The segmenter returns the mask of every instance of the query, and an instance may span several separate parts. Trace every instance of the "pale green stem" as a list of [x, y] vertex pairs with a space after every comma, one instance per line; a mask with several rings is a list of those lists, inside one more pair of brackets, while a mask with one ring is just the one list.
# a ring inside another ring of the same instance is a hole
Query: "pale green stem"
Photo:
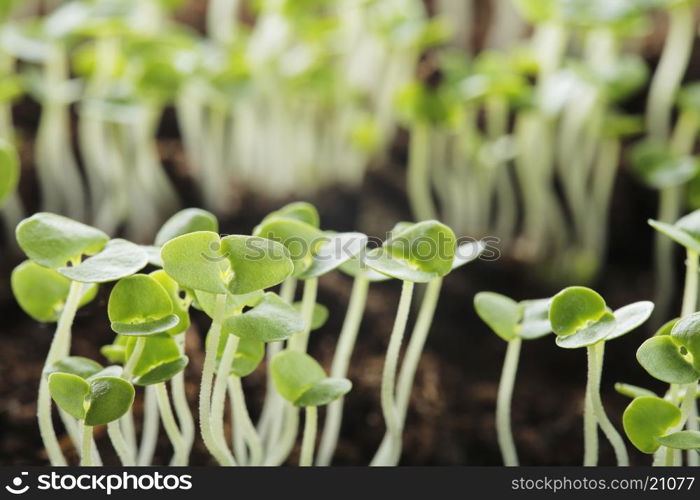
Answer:
[[509, 341], [503, 366], [498, 390], [496, 414], [496, 426], [499, 445], [505, 466], [518, 466], [518, 458], [511, 427], [511, 403], [522, 341], [518, 336], [514, 339]]
[[613, 447], [615, 453], [618, 466], [629, 466], [629, 460], [624, 441], [619, 433], [609, 419], [604, 409], [600, 394], [600, 385], [603, 366], [605, 345], [603, 340], [594, 345], [587, 348], [592, 351], [595, 363], [595, 381], [591, 393], [594, 415], [603, 432]]
[[[387, 350], [383, 371], [381, 386], [381, 406], [389, 437], [388, 456], [390, 461], [396, 454], [396, 450], [400, 450], [402, 434], [402, 428], [395, 399], [395, 381], [401, 346], [408, 319], [414, 284], [408, 281], [403, 281], [401, 296]], [[382, 459], [377, 452], [370, 465], [386, 465]]]
[[143, 427], [137, 462], [138, 466], [147, 466], [152, 464], [157, 443], [159, 426], [159, 414], [156, 390], [154, 386], [147, 386], [145, 389]]
[[51, 397], [48, 386], [48, 380], [43, 373], [56, 362], [69, 354], [71, 341], [71, 327], [79, 305], [83, 284], [79, 282], [73, 281], [70, 286], [68, 295], [46, 358], [40, 381], [37, 405], [37, 413], [39, 424], [40, 434], [52, 466], [66, 466], [67, 462], [61, 450], [53, 424], [51, 413]]
[[299, 465], [302, 467], [308, 467], [312, 465], [313, 461], [314, 447], [316, 439], [317, 429], [317, 407], [313, 406], [308, 406], [305, 411], [305, 421]]
[[695, 312], [698, 299], [698, 280], [699, 270], [698, 266], [699, 256], [698, 252], [688, 249], [687, 248], [686, 269], [686, 273], [682, 306], [681, 313], [681, 317], [685, 317]]
[[[266, 390], [265, 397], [257, 429], [260, 436], [264, 443], [268, 442], [267, 437], [269, 436], [272, 424], [278, 409], [281, 408], [283, 400], [274, 387], [274, 385], [270, 371], [268, 369], [266, 377]], [[289, 304], [293, 303], [297, 284], [297, 279], [289, 276], [282, 284], [280, 288], [280, 297]], [[274, 355], [282, 350], [283, 342], [273, 342], [266, 345], [267, 349], [266, 358], [268, 365]]]
[[81, 421], [82, 430], [82, 434], [80, 456], [80, 466], [93, 466], [92, 457], [92, 450], [93, 430], [92, 426], [86, 425], [84, 421]]
[[236, 462], [227, 444], [224, 428], [224, 415], [227, 385], [228, 379], [239, 342], [239, 337], [233, 334], [228, 334], [223, 352], [220, 361], [212, 395], [211, 418], [211, 430], [213, 437], [222, 453], [226, 453], [231, 462]]
[[598, 462], [599, 446], [597, 427], [597, 422], [595, 417], [593, 401], [593, 392], [595, 392], [596, 369], [595, 352], [590, 346], [587, 350], [587, 381], [585, 394], [584, 409], [584, 466], [596, 466]]
[[217, 294], [213, 320], [206, 339], [205, 359], [203, 368], [199, 398], [199, 410], [200, 430], [204, 442], [209, 451], [220, 464], [229, 466], [236, 465], [230, 454], [220, 448], [220, 443], [217, 443], [212, 433], [211, 420], [211, 406], [212, 386], [216, 362], [217, 353], [221, 332], [223, 317], [225, 310], [226, 298], [225, 294]]
[[[428, 284], [406, 351], [399, 374], [396, 393], [396, 403], [400, 424], [403, 429], [405, 422], [411, 393], [415, 376], [436, 309], [442, 282], [442, 278], [436, 278]], [[393, 451], [393, 455], [389, 456], [391, 439], [387, 431], [374, 459], [388, 465], [396, 465], [399, 461], [401, 450], [401, 444]]]
[[[655, 253], [655, 280], [656, 284], [655, 315], [660, 318], [667, 317], [671, 302], [675, 280], [673, 260], [673, 241], [656, 230], [654, 237]], [[662, 222], [672, 224], [678, 219], [681, 209], [681, 199], [682, 187], [674, 186], [661, 189], [659, 193], [659, 205], [657, 219]]]
[[412, 128], [411, 133], [408, 171], [407, 176], [407, 188], [414, 215], [417, 220], [426, 220], [436, 218], [436, 213], [431, 192], [431, 185], [429, 173], [429, 165], [430, 129], [428, 125], [421, 123], [416, 123]]
[[[59, 415], [64, 426], [77, 451], [79, 449], [81, 441], [80, 428], [79, 421], [60, 408], [58, 408]], [[102, 466], [102, 461], [99, 452], [93, 439], [92, 448], [93, 458], [93, 462], [95, 465]]]
[[229, 379], [229, 390], [231, 395], [232, 403], [236, 411], [235, 418], [241, 422], [241, 427], [242, 433], [250, 451], [249, 465], [254, 466], [262, 465], [263, 461], [263, 449], [261, 440], [253, 424], [248, 411], [240, 377], [232, 374]]
[[304, 281], [304, 288], [301, 307], [301, 315], [304, 321], [305, 327], [303, 331], [293, 336], [289, 341], [289, 349], [305, 352], [307, 350], [313, 315], [313, 311], [316, 303], [318, 284], [318, 278], [311, 278]]
[[[668, 435], [682, 430], [685, 426], [688, 419], [692, 412], [692, 407], [697, 403], [695, 402], [697, 387], [697, 381], [693, 381], [692, 383], [686, 385], [680, 409], [681, 409], [681, 419], [678, 424], [668, 431]], [[665, 457], [665, 466], [678, 466], [682, 465], [681, 462], [682, 454], [671, 448], [666, 448]]]
[[134, 348], [123, 370], [122, 376], [125, 380], [129, 381], [133, 378], [134, 372], [135, 367], [139, 360], [142, 355], [145, 348], [146, 341], [146, 337], [142, 336], [138, 336]]
[[182, 437], [186, 447], [185, 457], [188, 463], [194, 440], [195, 428], [193, 416], [187, 398], [185, 383], [184, 372], [181, 372], [173, 378], [171, 383], [172, 389], [172, 395], [174, 408], [178, 419]]
[[123, 467], [124, 466], [135, 466], [136, 464], [132, 451], [129, 447], [121, 431], [120, 425], [118, 421], [115, 421], [108, 423], [107, 428], [109, 437]]
[[[354, 281], [347, 311], [338, 341], [331, 367], [331, 377], [341, 378], [346, 376], [365, 308], [369, 286], [369, 281], [361, 276], [357, 276]], [[316, 466], [329, 466], [336, 448], [341, 426], [344, 399], [342, 396], [327, 407], [323, 431], [316, 460]]]
[[170, 465], [179, 466], [187, 465], [187, 455], [189, 450], [183, 438], [174, 416], [165, 382], [163, 382], [155, 385], [160, 415], [162, 423], [168, 437], [174, 449], [174, 455]]
[[[700, 430], [700, 423], [698, 419], [698, 413], [697, 400], [691, 404], [686, 427], [687, 429], [692, 431], [696, 431]], [[697, 450], [688, 450], [687, 455], [687, 466], [696, 466], [700, 465], [700, 455]]]
[[274, 441], [272, 448], [265, 458], [265, 465], [272, 466], [277, 466], [282, 464], [289, 455], [294, 445], [298, 433], [299, 417], [299, 409], [287, 401], [283, 401], [283, 405], [278, 411], [284, 412], [283, 423], [283, 427], [279, 439]]

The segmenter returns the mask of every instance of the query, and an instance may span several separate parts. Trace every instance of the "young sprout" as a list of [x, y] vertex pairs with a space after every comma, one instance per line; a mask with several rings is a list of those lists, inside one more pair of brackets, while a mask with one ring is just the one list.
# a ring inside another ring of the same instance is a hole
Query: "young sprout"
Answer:
[[[680, 403], [679, 417], [677, 422], [669, 429], [673, 433], [681, 432], [684, 426], [696, 417], [697, 413], [696, 398], [698, 383], [700, 376], [700, 313], [693, 313], [675, 322], [670, 330], [666, 329], [643, 343], [637, 351], [637, 358], [642, 367], [652, 376], [670, 384], [670, 403], [675, 406]], [[665, 465], [680, 465], [679, 460], [672, 449], [678, 447], [667, 447], [665, 455]], [[694, 426], [688, 432], [692, 434], [698, 431]]]
[[135, 458], [127, 446], [117, 422], [132, 406], [135, 393], [134, 388], [129, 382], [118, 376], [120, 369], [116, 367], [103, 368], [98, 364], [82, 358], [67, 358], [56, 364], [46, 373], [50, 395], [58, 407], [74, 418], [81, 422], [82, 433], [80, 450], [81, 466], [94, 465], [92, 461], [92, 439], [94, 427], [107, 424], [110, 437], [123, 465], [135, 465]]
[[549, 319], [559, 347], [570, 349], [586, 347], [588, 356], [588, 371], [584, 412], [584, 466], [593, 466], [597, 464], [598, 452], [597, 427], [599, 426], [614, 448], [618, 465], [628, 465], [629, 461], [624, 442], [606, 414], [600, 396], [600, 384], [602, 372], [605, 342], [619, 337], [637, 328], [648, 319], [653, 310], [653, 303], [645, 301], [633, 303], [611, 312], [602, 297], [593, 290], [583, 287], [569, 287], [560, 292], [552, 298], [549, 311]]
[[305, 407], [305, 421], [299, 465], [308, 467], [312, 465], [317, 431], [317, 407], [326, 405], [349, 392], [353, 384], [346, 378], [328, 378], [323, 369], [313, 358], [302, 352], [291, 350], [286, 350], [275, 355], [271, 363], [270, 370], [275, 386], [284, 399], [298, 407]]
[[491, 292], [479, 292], [474, 299], [474, 306], [478, 315], [496, 334], [508, 343], [499, 384], [496, 413], [496, 427], [499, 445], [505, 466], [518, 466], [518, 458], [511, 427], [511, 402], [518, 365], [522, 340], [538, 339], [552, 332], [548, 317], [550, 299], [529, 300], [517, 302], [503, 295]]
[[[165, 272], [182, 287], [210, 297], [214, 307], [207, 312], [213, 320], [207, 336], [200, 394], [200, 424], [202, 436], [208, 449], [221, 464], [234, 465], [235, 460], [224, 443], [216, 441], [212, 432], [211, 410], [212, 406], [212, 386], [216, 363], [216, 355], [224, 320], [235, 313], [228, 304], [235, 300], [235, 296], [257, 292], [282, 282], [292, 273], [294, 266], [285, 247], [278, 243], [260, 237], [233, 235], [222, 238], [213, 231], [197, 231], [176, 237], [163, 245], [161, 255]], [[202, 299], [198, 296], [197, 301], [202, 305]]]
[[[37, 265], [53, 271], [71, 280], [64, 301], [57, 296], [55, 284], [59, 281], [55, 276], [44, 283], [53, 291], [48, 292], [47, 300], [52, 303], [41, 306], [46, 311], [51, 306], [56, 312], [61, 311], [57, 319], [57, 327], [45, 363], [45, 368], [69, 355], [71, 340], [71, 328], [75, 314], [88, 290], [96, 284], [112, 281], [134, 273], [146, 265], [148, 255], [139, 247], [123, 240], [110, 240], [106, 234], [94, 228], [61, 216], [41, 212], [23, 220], [16, 229], [17, 242], [33, 264], [23, 264], [19, 274], [15, 278], [14, 290], [21, 291], [23, 281], [38, 276]], [[65, 465], [66, 461], [59, 447], [51, 417], [51, 402], [47, 381], [42, 379], [40, 383], [37, 409], [40, 431], [52, 465]], [[92, 256], [82, 262], [84, 255]]]
[[403, 423], [403, 412], [398, 400], [396, 381], [400, 352], [408, 318], [415, 283], [429, 283], [438, 281], [438, 285], [433, 287], [430, 294], [436, 296], [439, 292], [439, 281], [452, 270], [456, 252], [456, 237], [450, 228], [436, 221], [425, 221], [414, 224], [408, 223], [399, 223], [393, 230], [390, 238], [380, 247], [369, 252], [366, 257], [364, 263], [375, 271], [403, 281], [402, 290], [393, 327], [389, 341], [382, 375], [381, 392], [381, 406], [387, 429], [386, 445], [380, 446], [372, 461], [372, 465], [388, 465], [398, 463], [401, 455]]

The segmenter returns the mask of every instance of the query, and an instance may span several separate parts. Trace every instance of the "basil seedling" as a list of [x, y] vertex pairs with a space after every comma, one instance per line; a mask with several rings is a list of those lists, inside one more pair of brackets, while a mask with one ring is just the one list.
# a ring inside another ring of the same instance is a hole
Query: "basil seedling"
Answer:
[[585, 440], [584, 465], [589, 466], [596, 465], [598, 458], [597, 427], [599, 426], [614, 448], [618, 465], [628, 465], [629, 461], [624, 442], [606, 414], [600, 396], [600, 382], [602, 371], [605, 342], [619, 337], [637, 328], [648, 319], [653, 309], [652, 302], [637, 302], [611, 312], [602, 297], [593, 290], [583, 287], [569, 287], [560, 292], [552, 298], [549, 313], [549, 319], [559, 347], [570, 349], [586, 347], [588, 356], [588, 373], [586, 390], [584, 420], [584, 436]]
[[505, 466], [518, 466], [517, 452], [512, 433], [510, 416], [512, 395], [517, 371], [522, 340], [537, 339], [552, 332], [548, 317], [550, 299], [529, 300], [517, 302], [503, 295], [491, 292], [479, 292], [474, 299], [474, 306], [478, 315], [497, 335], [508, 343], [498, 391], [496, 414], [496, 427], [499, 445]]

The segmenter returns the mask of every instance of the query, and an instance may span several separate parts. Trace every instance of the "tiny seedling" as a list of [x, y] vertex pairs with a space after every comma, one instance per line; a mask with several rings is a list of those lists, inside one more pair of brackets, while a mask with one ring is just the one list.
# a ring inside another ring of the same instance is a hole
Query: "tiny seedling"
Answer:
[[584, 466], [592, 466], [597, 464], [598, 452], [597, 427], [599, 426], [614, 448], [618, 465], [628, 465], [629, 461], [624, 442], [606, 414], [600, 395], [600, 383], [602, 371], [605, 342], [622, 336], [638, 327], [648, 319], [653, 310], [653, 303], [644, 301], [627, 305], [613, 312], [608, 308], [603, 298], [593, 290], [583, 287], [569, 287], [560, 292], [552, 298], [549, 311], [549, 318], [558, 346], [567, 349], [586, 348], [588, 356], [588, 372], [584, 410]]
[[491, 292], [479, 292], [474, 299], [474, 306], [478, 315], [497, 335], [508, 343], [498, 391], [496, 414], [496, 427], [499, 445], [505, 466], [518, 466], [518, 457], [511, 426], [511, 402], [517, 371], [522, 341], [540, 338], [552, 332], [548, 317], [550, 299], [529, 300], [517, 302], [503, 295]]
[[276, 388], [284, 399], [296, 406], [305, 408], [305, 422], [299, 466], [312, 466], [317, 429], [317, 407], [326, 405], [348, 393], [352, 387], [352, 383], [344, 378], [328, 378], [323, 369], [313, 358], [302, 352], [291, 350], [286, 350], [275, 355], [270, 366], [271, 375]]
[[94, 427], [107, 424], [110, 437], [123, 465], [135, 465], [135, 459], [128, 447], [117, 422], [131, 408], [135, 393], [134, 388], [130, 383], [119, 376], [121, 369], [117, 367], [102, 368], [99, 364], [84, 358], [66, 358], [50, 367], [45, 374], [50, 394], [58, 407], [80, 422], [82, 427], [80, 453], [82, 466], [92, 465], [92, 439]]

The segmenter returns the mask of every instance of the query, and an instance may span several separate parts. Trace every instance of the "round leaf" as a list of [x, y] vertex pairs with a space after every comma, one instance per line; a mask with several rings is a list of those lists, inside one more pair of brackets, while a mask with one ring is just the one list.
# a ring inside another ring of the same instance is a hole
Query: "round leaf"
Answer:
[[700, 378], [700, 373], [694, 369], [691, 363], [685, 359], [684, 355], [680, 351], [681, 346], [678, 345], [671, 336], [666, 335], [649, 338], [639, 347], [636, 353], [637, 360], [640, 364], [649, 374], [658, 379], [668, 383], [685, 384], [690, 383]]
[[474, 306], [479, 317], [499, 336], [506, 341], [514, 340], [517, 336], [518, 324], [521, 318], [522, 310], [521, 306], [513, 300], [503, 295], [491, 292], [479, 292], [474, 299]]
[[74, 267], [61, 267], [57, 270], [63, 275], [72, 280], [88, 283], [102, 283], [114, 281], [137, 272], [148, 264], [148, 255], [141, 247], [125, 240], [119, 239], [113, 239], [106, 244], [105, 249]]
[[223, 324], [223, 331], [237, 336], [243, 339], [249, 339], [261, 342], [271, 342], [284, 340], [296, 333], [303, 331], [305, 325], [300, 313], [291, 305], [286, 302], [274, 293], [267, 292], [259, 304], [244, 313], [227, 318]]
[[300, 397], [313, 385], [318, 382], [325, 379], [326, 375], [322, 367], [310, 356], [302, 352], [286, 350], [275, 355], [272, 360], [270, 366], [270, 371], [275, 387], [282, 397], [288, 401], [295, 404]]
[[686, 317], [680, 319], [673, 327], [670, 335], [676, 343], [684, 347], [692, 356], [692, 360], [693, 366], [697, 372], [700, 372], [700, 313], [696, 312]]
[[96, 362], [88, 358], [77, 356], [70, 356], [72, 357], [67, 357], [55, 363], [44, 372], [44, 375], [47, 376], [53, 373], [66, 373], [76, 375], [82, 378], [86, 379], [103, 370], [103, 366]]
[[181, 357], [173, 361], [154, 366], [151, 370], [141, 375], [134, 377], [133, 381], [135, 385], [142, 386], [152, 385], [165, 382], [172, 379], [176, 375], [185, 369], [189, 362], [189, 358], [186, 356], [181, 356]]
[[[253, 372], [264, 358], [265, 354], [265, 344], [256, 340], [248, 339], [240, 339], [238, 345], [231, 368], [231, 373], [241, 378], [247, 376]], [[227, 335], [221, 335], [217, 353], [217, 359], [220, 359], [223, 354], [228, 337]]]
[[[310, 331], [314, 331], [322, 327], [326, 322], [329, 316], [329, 312], [327, 307], [321, 304], [316, 303], [313, 308]], [[296, 311], [301, 313], [302, 307], [302, 302], [295, 302], [293, 305]]]
[[89, 403], [89, 407], [85, 416], [85, 425], [94, 426], [105, 424], [119, 419], [128, 411], [132, 404], [134, 399], [135, 393], [134, 387], [128, 382], [123, 379], [116, 377], [100, 377], [92, 380], [90, 384]]
[[[14, 269], [11, 276], [11, 288], [16, 299], [23, 311], [36, 320], [42, 322], [53, 322], [57, 321], [62, 311], [70, 289], [71, 282], [66, 278], [53, 269], [44, 267], [32, 261], [25, 261]], [[83, 306], [93, 300], [97, 292], [98, 286], [93, 284], [83, 286], [82, 295], [79, 305]]]
[[519, 303], [523, 311], [521, 320], [518, 331], [518, 336], [524, 339], [528, 340], [542, 337], [552, 332], [552, 328], [549, 319], [549, 310], [551, 299], [547, 298], [543, 299], [526, 300]]
[[599, 320], [606, 312], [606, 305], [604, 299], [596, 292], [588, 288], [576, 286], [564, 289], [553, 297], [549, 311], [549, 317], [552, 328], [555, 334], [562, 337], [571, 335], [584, 328], [591, 323]]
[[294, 404], [301, 407], [314, 406], [314, 407], [326, 405], [347, 394], [352, 388], [352, 384], [348, 379], [342, 378], [326, 378], [315, 383], [309, 388], [298, 398]]
[[606, 341], [617, 338], [637, 328], [645, 322], [650, 316], [654, 308], [654, 303], [647, 301], [640, 301], [620, 308], [613, 312], [616, 320], [615, 330], [606, 339]]
[[294, 202], [288, 204], [276, 211], [269, 214], [263, 221], [269, 220], [275, 217], [284, 217], [294, 219], [305, 223], [313, 227], [318, 228], [320, 227], [320, 218], [317, 209], [311, 204], [307, 202]]
[[179, 322], [178, 316], [173, 313], [173, 306], [169, 294], [157, 280], [150, 275], [138, 274], [120, 280], [114, 287], [110, 295], [108, 305], [108, 315], [113, 331], [123, 335], [150, 335], [166, 331], [176, 326]]
[[226, 283], [229, 264], [225, 257], [221, 254], [221, 243], [218, 233], [203, 231], [198, 231], [177, 237], [164, 244], [161, 253], [163, 268], [181, 287], [196, 290], [200, 290], [215, 294], [222, 294], [227, 293]]
[[676, 405], [658, 397], [638, 397], [630, 403], [623, 414], [623, 427], [629, 439], [636, 448], [645, 453], [652, 454], [659, 448], [658, 438], [664, 435], [672, 428], [680, 422], [681, 412]]
[[16, 230], [16, 238], [19, 245], [30, 259], [46, 267], [57, 268], [65, 265], [69, 262], [84, 255], [92, 255], [102, 250], [109, 240], [108, 236], [102, 231], [59, 215], [41, 212], [33, 215], [19, 223]]
[[[177, 342], [170, 336], [166, 334], [156, 334], [144, 338], [145, 342], [144, 350], [135, 365], [133, 372], [135, 378], [142, 377], [161, 366], [181, 359], [181, 353]], [[138, 337], [129, 337], [126, 346], [126, 359], [130, 358], [132, 354]]]
[[178, 212], [165, 222], [157, 234], [155, 240], [155, 245], [159, 247], [163, 245], [167, 242], [179, 236], [193, 232], [204, 231], [218, 233], [219, 227], [217, 218], [210, 212], [197, 208], [188, 208]]
[[49, 391], [53, 400], [56, 402], [57, 406], [73, 417], [79, 420], [84, 419], [86, 414], [86, 401], [90, 392], [90, 385], [80, 376], [68, 373], [51, 373], [48, 379]]
[[262, 223], [254, 229], [254, 235], [274, 241], [283, 245], [288, 251], [294, 267], [293, 276], [300, 276], [311, 266], [313, 257], [318, 250], [329, 239], [320, 229], [298, 219], [279, 216], [265, 218]]
[[700, 450], [700, 432], [693, 430], [683, 430], [685, 431], [680, 431], [664, 436], [657, 438], [657, 441], [662, 445], [673, 449], [690, 450]]
[[292, 272], [294, 268], [287, 249], [281, 244], [271, 240], [253, 236], [234, 235], [221, 238], [221, 253], [227, 258], [233, 270], [233, 275], [227, 286], [229, 292], [233, 294], [245, 294], [271, 287], [284, 281]]

